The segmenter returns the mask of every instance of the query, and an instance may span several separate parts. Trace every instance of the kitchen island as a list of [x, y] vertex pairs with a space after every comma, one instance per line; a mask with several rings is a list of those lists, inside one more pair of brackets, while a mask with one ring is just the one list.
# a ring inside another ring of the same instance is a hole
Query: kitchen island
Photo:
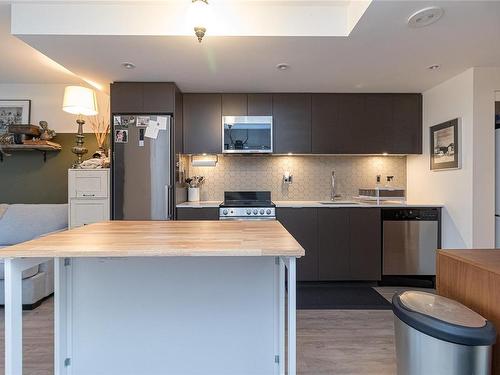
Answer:
[[[288, 374], [295, 374], [295, 259], [304, 255], [304, 250], [278, 221], [198, 221], [136, 222], [115, 221], [95, 224], [51, 235], [4, 249], [1, 254], [5, 261], [5, 333], [6, 337], [5, 374], [22, 375], [22, 271], [50, 259], [55, 259], [55, 373], [76, 375], [147, 374], [239, 374], [285, 374], [285, 346], [287, 346]], [[285, 298], [285, 282], [289, 297]]]
[[497, 342], [493, 347], [492, 374], [500, 375], [500, 249], [470, 249], [468, 250], [439, 250], [437, 257], [437, 293], [460, 302], [478, 313], [493, 323], [497, 330]]

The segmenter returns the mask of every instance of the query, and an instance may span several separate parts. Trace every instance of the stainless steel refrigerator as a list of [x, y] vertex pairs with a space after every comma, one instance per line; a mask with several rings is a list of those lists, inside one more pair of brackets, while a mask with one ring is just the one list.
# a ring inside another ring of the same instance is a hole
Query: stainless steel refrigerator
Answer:
[[171, 117], [167, 115], [160, 115], [114, 114], [113, 119], [112, 144], [112, 219], [117, 220], [172, 220], [173, 205], [172, 194], [172, 162]]

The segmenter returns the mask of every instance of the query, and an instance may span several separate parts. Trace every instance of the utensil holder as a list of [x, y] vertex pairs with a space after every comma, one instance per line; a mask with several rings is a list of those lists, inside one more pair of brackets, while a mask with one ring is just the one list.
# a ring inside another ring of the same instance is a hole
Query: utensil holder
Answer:
[[193, 188], [189, 187], [188, 190], [188, 201], [192, 202], [196, 202], [200, 200], [200, 188]]

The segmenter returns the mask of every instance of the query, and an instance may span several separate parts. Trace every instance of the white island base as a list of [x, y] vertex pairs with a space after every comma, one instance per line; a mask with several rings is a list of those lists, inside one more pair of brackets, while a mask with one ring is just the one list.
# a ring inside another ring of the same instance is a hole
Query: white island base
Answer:
[[[61, 375], [202, 375], [267, 375], [285, 373], [285, 344], [288, 343], [287, 374], [295, 374], [296, 363], [295, 346], [296, 339], [295, 314], [295, 256], [235, 256], [149, 257], [91, 257], [55, 258], [56, 279], [55, 292], [55, 373]], [[22, 330], [21, 271], [48, 258], [6, 258], [6, 375], [22, 375]], [[285, 307], [285, 267], [287, 271], [288, 299]], [[287, 341], [285, 337], [285, 320], [287, 324]]]

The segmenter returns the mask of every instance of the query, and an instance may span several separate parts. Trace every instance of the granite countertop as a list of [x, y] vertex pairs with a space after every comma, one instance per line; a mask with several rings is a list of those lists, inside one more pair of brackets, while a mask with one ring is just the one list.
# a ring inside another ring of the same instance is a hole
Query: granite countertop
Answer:
[[[319, 202], [329, 202], [327, 201], [274, 201], [277, 207], [294, 207], [298, 208], [303, 207], [366, 207], [385, 207], [390, 208], [394, 207], [398, 208], [411, 207], [443, 207], [443, 204], [424, 204], [408, 202], [387, 201], [378, 205], [376, 203], [360, 202], [353, 200], [339, 200], [332, 204], [322, 204]], [[176, 208], [201, 208], [218, 207], [221, 201], [200, 201], [198, 202], [185, 202], [177, 205]]]

